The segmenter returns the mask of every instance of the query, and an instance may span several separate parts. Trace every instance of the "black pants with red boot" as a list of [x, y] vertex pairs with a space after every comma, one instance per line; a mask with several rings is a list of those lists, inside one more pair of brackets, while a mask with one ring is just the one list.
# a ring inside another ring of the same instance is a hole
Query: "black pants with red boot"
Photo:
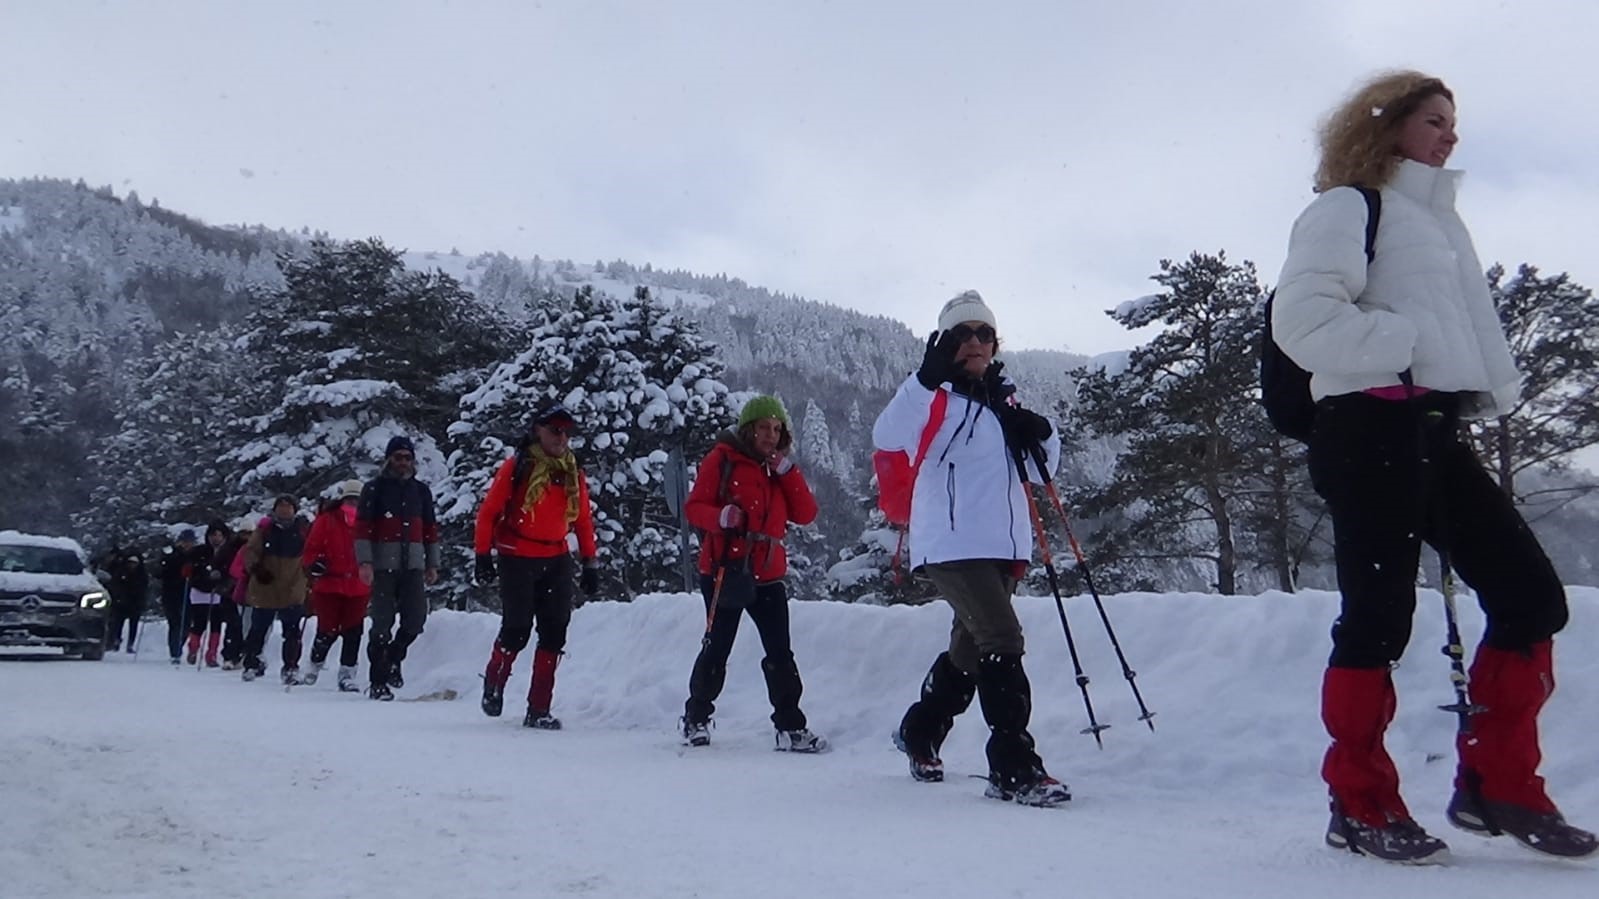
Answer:
[[538, 635], [528, 696], [528, 721], [544, 727], [555, 727], [559, 724], [550, 716], [556, 669], [565, 644], [573, 607], [575, 567], [571, 555], [564, 553], [556, 557], [536, 558], [501, 555], [499, 561], [502, 625], [484, 675], [486, 688], [501, 692], [508, 680], [517, 656], [528, 644], [536, 627]]
[[1551, 637], [1567, 623], [1566, 595], [1551, 564], [1522, 517], [1458, 436], [1458, 396], [1434, 391], [1408, 401], [1390, 401], [1363, 394], [1342, 395], [1319, 401], [1309, 457], [1311, 479], [1332, 514], [1341, 608], [1332, 630], [1333, 648], [1322, 691], [1322, 716], [1332, 741], [1322, 768], [1336, 806], [1344, 815], [1375, 827], [1411, 818], [1399, 794], [1398, 772], [1382, 743], [1398, 704], [1389, 671], [1407, 647], [1416, 605], [1415, 581], [1423, 542], [1446, 552], [1461, 579], [1475, 591], [1486, 618], [1486, 631], [1471, 668], [1471, 699], [1489, 709], [1472, 717], [1469, 734], [1461, 738], [1458, 782], [1490, 798], [1553, 810], [1536, 771], [1540, 759], [1535, 719], [1553, 685]]

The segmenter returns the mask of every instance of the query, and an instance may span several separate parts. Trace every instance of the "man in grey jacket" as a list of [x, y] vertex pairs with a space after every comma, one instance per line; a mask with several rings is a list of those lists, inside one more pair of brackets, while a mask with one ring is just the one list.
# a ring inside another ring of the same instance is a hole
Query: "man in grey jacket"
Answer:
[[[392, 688], [404, 687], [401, 666], [410, 644], [422, 633], [428, 611], [424, 587], [436, 583], [439, 558], [439, 531], [430, 487], [415, 478], [415, 451], [411, 439], [399, 434], [388, 442], [384, 467], [377, 477], [365, 484], [356, 510], [355, 547], [361, 581], [371, 586], [370, 614], [372, 625], [368, 643], [370, 671], [369, 699], [393, 700]], [[398, 633], [392, 632], [396, 616], [400, 620]]]

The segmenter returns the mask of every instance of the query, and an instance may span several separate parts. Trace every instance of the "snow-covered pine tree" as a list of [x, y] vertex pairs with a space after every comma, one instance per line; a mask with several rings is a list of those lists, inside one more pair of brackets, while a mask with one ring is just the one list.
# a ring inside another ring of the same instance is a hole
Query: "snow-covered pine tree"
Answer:
[[116, 430], [89, 457], [94, 474], [90, 500], [73, 518], [78, 532], [91, 537], [121, 535], [152, 542], [173, 522], [197, 523], [228, 514], [225, 502], [230, 491], [221, 459], [241, 433], [232, 404], [252, 375], [252, 366], [242, 357], [236, 329], [225, 327], [217, 330], [175, 334], [135, 368], [133, 378], [142, 386], [132, 401], [116, 415]]
[[339, 479], [371, 477], [378, 469], [389, 437], [402, 432], [415, 440], [419, 477], [439, 487], [448, 470], [436, 443], [453, 417], [457, 396], [477, 385], [486, 370], [516, 338], [512, 329], [444, 273], [407, 271], [399, 252], [374, 239], [343, 244], [318, 240], [305, 258], [282, 257], [285, 288], [260, 296], [245, 322], [243, 345], [252, 365], [237, 409], [253, 434], [224, 456], [233, 470], [229, 510], [243, 512], [279, 492], [305, 498], [320, 495]]
[[[449, 430], [457, 448], [449, 457], [454, 491], [443, 505], [447, 529], [469, 553], [471, 522], [494, 471], [528, 435], [528, 423], [536, 409], [558, 399], [574, 413], [579, 427], [573, 446], [589, 479], [607, 594], [629, 596], [645, 590], [679, 589], [677, 522], [667, 511], [662, 493], [662, 467], [671, 448], [681, 446], [692, 467], [737, 415], [712, 348], [700, 338], [695, 327], [642, 291], [621, 300], [581, 288], [565, 310], [547, 310], [531, 330], [530, 347], [496, 369], [481, 386], [462, 397], [460, 418]], [[476, 601], [493, 606], [494, 598], [478, 592]]]

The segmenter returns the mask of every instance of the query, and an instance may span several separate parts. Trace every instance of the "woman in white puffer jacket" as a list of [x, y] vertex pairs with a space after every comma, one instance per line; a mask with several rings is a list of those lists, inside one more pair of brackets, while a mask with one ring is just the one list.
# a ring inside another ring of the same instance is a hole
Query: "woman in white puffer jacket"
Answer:
[[[1389, 672], [1409, 641], [1422, 541], [1448, 554], [1463, 580], [1475, 590], [1488, 622], [1470, 671], [1470, 700], [1481, 707], [1458, 740], [1459, 765], [1446, 817], [1458, 828], [1483, 835], [1506, 833], [1543, 852], [1576, 857], [1596, 852], [1595, 836], [1566, 824], [1538, 777], [1537, 715], [1553, 686], [1552, 636], [1567, 623], [1567, 601], [1554, 569], [1519, 513], [1459, 437], [1460, 418], [1507, 415], [1515, 405], [1520, 379], [1496, 314], [1479, 259], [1454, 204], [1460, 173], [1443, 167], [1456, 145], [1454, 96], [1438, 78], [1402, 71], [1371, 80], [1331, 115], [1323, 129], [1315, 198], [1294, 226], [1271, 320], [1277, 344], [1309, 373], [1317, 411], [1309, 448], [1310, 478], [1332, 514], [1341, 607], [1322, 691], [1322, 716], [1333, 742], [1322, 764], [1333, 812], [1326, 843], [1388, 860], [1427, 863], [1445, 858], [1448, 848], [1415, 823], [1399, 794], [1399, 775], [1382, 742], [1398, 702]], [[1380, 212], [1369, 266], [1365, 240], [1368, 206], [1355, 185], [1380, 190]]]

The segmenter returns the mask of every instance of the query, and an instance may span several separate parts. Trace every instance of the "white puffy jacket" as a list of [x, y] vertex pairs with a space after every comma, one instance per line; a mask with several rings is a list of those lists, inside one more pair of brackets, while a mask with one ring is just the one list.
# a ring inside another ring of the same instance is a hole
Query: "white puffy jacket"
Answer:
[[[1026, 498], [995, 412], [974, 399], [952, 392], [941, 424], [918, 473], [913, 490], [909, 534], [910, 569], [931, 563], [976, 559], [1025, 560], [1032, 559], [1032, 528]], [[913, 376], [907, 378], [874, 423], [873, 439], [877, 449], [904, 452], [913, 460], [935, 396]], [[1060, 443], [1057, 430], [1044, 443], [1047, 469], [1052, 476], [1059, 463]], [[1028, 461], [1034, 481], [1040, 480], [1035, 464]]]
[[1454, 206], [1460, 172], [1405, 160], [1381, 192], [1382, 202], [1373, 260], [1368, 268], [1364, 250], [1367, 206], [1356, 189], [1337, 188], [1321, 193], [1296, 220], [1274, 302], [1272, 324], [1275, 340], [1289, 357], [1312, 374], [1311, 391], [1315, 399], [1399, 384], [1399, 373], [1411, 369], [1416, 386], [1467, 394], [1461, 413], [1474, 418], [1507, 414], [1519, 396], [1520, 380], [1471, 239]]

